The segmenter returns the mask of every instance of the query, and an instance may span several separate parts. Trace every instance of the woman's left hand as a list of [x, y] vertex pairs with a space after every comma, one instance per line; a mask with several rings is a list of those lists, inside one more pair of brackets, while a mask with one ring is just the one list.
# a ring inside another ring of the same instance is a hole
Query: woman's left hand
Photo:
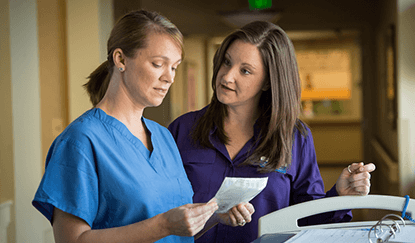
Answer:
[[361, 163], [354, 163], [345, 168], [340, 175], [337, 181], [336, 186], [337, 191], [340, 196], [351, 195], [367, 195], [370, 191], [370, 185], [371, 187], [370, 180], [371, 177], [370, 172], [374, 171], [376, 167], [373, 163], [370, 163], [365, 165], [362, 161]]
[[232, 226], [234, 227], [239, 226], [243, 226], [247, 223], [251, 222], [252, 219], [251, 216], [254, 212], [255, 211], [253, 205], [250, 203], [239, 203], [239, 204], [231, 208], [227, 213], [217, 214], [220, 223]]

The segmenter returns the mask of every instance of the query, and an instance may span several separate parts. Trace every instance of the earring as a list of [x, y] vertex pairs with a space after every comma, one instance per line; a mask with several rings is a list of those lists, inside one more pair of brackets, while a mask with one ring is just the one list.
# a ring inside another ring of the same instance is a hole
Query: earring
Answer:
[[121, 66], [119, 69], [120, 72], [123, 72], [124, 70]]

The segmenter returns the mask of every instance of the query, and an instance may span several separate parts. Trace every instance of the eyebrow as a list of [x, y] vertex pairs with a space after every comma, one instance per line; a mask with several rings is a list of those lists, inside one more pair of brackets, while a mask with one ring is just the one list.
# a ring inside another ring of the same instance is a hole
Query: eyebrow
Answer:
[[[248, 63], [242, 63], [242, 65], [247, 66], [248, 66], [253, 69], [255, 70], [258, 69], [254, 66]], [[227, 53], [226, 51], [225, 56], [231, 60], [232, 60], [232, 58], [229, 53]]]
[[[152, 56], [152, 58], [162, 58], [164, 60], [168, 61], [171, 59], [166, 56], [161, 56], [155, 55], [157, 56]], [[182, 61], [182, 59], [179, 59], [179, 60], [174, 63], [181, 63]]]
[[256, 70], [256, 67], [248, 63], [241, 63], [244, 65], [251, 67], [252, 69]]

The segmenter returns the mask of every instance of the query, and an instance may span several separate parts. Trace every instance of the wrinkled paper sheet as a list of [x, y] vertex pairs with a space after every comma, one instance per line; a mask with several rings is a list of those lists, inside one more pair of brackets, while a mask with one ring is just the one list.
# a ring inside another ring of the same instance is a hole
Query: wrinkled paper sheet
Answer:
[[240, 203], [244, 202], [248, 202], [260, 193], [267, 185], [268, 177], [258, 178], [247, 178], [229, 177], [225, 177], [224, 181], [216, 194], [214, 198], [216, 197], [219, 208], [215, 213], [225, 213], [234, 206]]

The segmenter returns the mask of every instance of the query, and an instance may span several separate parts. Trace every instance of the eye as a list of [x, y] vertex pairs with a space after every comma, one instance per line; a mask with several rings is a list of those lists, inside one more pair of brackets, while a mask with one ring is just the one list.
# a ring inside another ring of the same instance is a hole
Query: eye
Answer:
[[172, 71], [174, 71], [174, 73], [177, 69], [177, 67], [172, 67]]
[[246, 75], [251, 74], [251, 72], [247, 69], [243, 68], [242, 70], [241, 68], [241, 72]]
[[159, 68], [163, 66], [156, 63], [152, 63], [152, 64], [155, 68]]
[[223, 62], [224, 65], [229, 66], [231, 65], [231, 63], [229, 59], [227, 58], [225, 58]]

